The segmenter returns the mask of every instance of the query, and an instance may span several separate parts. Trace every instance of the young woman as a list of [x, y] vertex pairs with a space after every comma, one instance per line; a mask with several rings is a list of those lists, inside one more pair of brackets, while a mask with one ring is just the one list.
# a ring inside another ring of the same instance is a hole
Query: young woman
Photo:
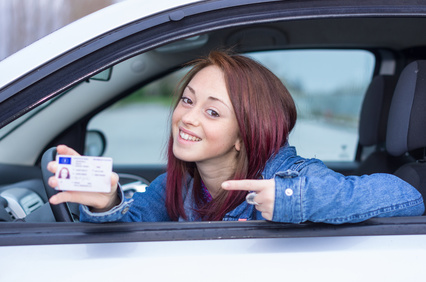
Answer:
[[[212, 52], [207, 58], [197, 61], [182, 82], [178, 100], [173, 111], [171, 131], [168, 147], [168, 159], [167, 172], [153, 181], [145, 193], [136, 193], [132, 199], [126, 199], [118, 185], [118, 177], [114, 174], [111, 181], [111, 193], [61, 192], [50, 199], [52, 205], [67, 201], [81, 203], [81, 220], [92, 222], [123, 221], [164, 221], [229, 220], [248, 220], [263, 219], [281, 222], [299, 223], [306, 221], [334, 223], [357, 222], [373, 217], [422, 215], [424, 211], [423, 199], [416, 189], [393, 175], [385, 174], [346, 177], [327, 168], [320, 160], [303, 158], [296, 155], [296, 150], [287, 143], [288, 136], [296, 121], [296, 109], [290, 94], [280, 80], [266, 68], [247, 57], [219, 52]], [[59, 154], [78, 155], [72, 148], [61, 145], [56, 148]], [[57, 163], [52, 162], [47, 166], [51, 172], [56, 172]], [[51, 177], [48, 183], [53, 187], [57, 187], [57, 178]]]

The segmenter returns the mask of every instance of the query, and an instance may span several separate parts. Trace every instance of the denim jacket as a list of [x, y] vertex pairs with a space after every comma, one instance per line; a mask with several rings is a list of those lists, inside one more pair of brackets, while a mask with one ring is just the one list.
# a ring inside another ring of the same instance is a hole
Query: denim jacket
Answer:
[[[294, 147], [286, 146], [268, 161], [262, 174], [263, 179], [275, 179], [275, 203], [272, 221], [291, 223], [299, 223], [307, 221], [328, 223], [335, 224], [359, 222], [374, 217], [409, 216], [418, 216], [423, 214], [424, 206], [421, 194], [413, 187], [395, 176], [388, 174], [377, 174], [358, 176], [346, 176], [328, 169], [319, 159], [305, 159], [297, 155]], [[132, 199], [126, 199], [119, 188], [119, 193], [122, 200], [120, 204], [109, 211], [100, 213], [92, 213], [87, 206], [80, 206], [80, 221], [97, 222], [170, 221], [165, 205], [166, 173], [156, 178], [150, 185], [144, 193], [135, 193]], [[225, 215], [223, 221], [252, 220], [265, 220], [254, 206], [244, 202]], [[195, 202], [192, 198], [193, 182], [190, 178], [184, 190], [184, 208], [189, 221], [195, 221], [199, 220], [194, 207]]]

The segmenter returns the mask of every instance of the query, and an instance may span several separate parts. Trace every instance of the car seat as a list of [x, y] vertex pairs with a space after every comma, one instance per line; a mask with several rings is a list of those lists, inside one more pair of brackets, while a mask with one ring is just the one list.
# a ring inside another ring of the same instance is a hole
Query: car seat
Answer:
[[357, 175], [370, 174], [379, 172], [384, 173], [394, 173], [401, 165], [415, 160], [411, 157], [404, 155], [396, 157], [389, 154], [386, 150], [385, 144], [387, 128], [388, 116], [393, 94], [398, 80], [397, 76], [389, 75], [379, 75], [373, 78], [367, 90], [363, 101], [360, 118], [359, 127], [359, 143], [357, 160], [361, 159], [362, 154], [368, 149], [373, 147], [373, 152], [368, 155], [365, 159], [360, 161], [359, 165], [354, 173]]
[[416, 160], [399, 168], [394, 174], [417, 188], [424, 198], [426, 194], [426, 158], [425, 154], [426, 142], [426, 60], [412, 62], [406, 66], [401, 75], [396, 87], [389, 114], [386, 146], [389, 153], [395, 156], [399, 156], [408, 152], [419, 150], [421, 153]]

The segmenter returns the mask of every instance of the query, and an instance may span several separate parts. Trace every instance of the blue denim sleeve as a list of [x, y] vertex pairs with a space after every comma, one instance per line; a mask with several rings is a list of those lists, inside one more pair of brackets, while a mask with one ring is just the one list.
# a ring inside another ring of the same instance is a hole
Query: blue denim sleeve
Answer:
[[106, 222], [112, 222], [119, 221], [128, 211], [134, 199], [126, 199], [122, 190], [119, 185], [117, 193], [121, 200], [120, 204], [112, 208], [111, 210], [103, 212], [94, 212], [90, 211], [89, 207], [84, 205], [80, 205], [80, 221], [83, 222], [101, 223]]
[[135, 193], [132, 199], [126, 199], [120, 185], [117, 192], [121, 200], [121, 203], [108, 211], [99, 213], [91, 212], [87, 206], [81, 205], [80, 208], [80, 221], [85, 222], [101, 223], [104, 222], [141, 222], [170, 221], [165, 204], [165, 188], [166, 174], [162, 174], [153, 181], [144, 193]]
[[352, 223], [363, 221], [373, 217], [414, 216], [422, 215], [424, 211], [424, 206], [421, 194], [412, 186], [395, 176], [388, 174], [376, 174], [360, 176], [345, 176], [329, 169], [321, 162], [317, 160], [312, 162], [299, 171], [288, 170], [276, 173], [274, 177], [275, 181], [276, 198], [274, 208], [273, 221], [294, 223], [298, 223], [307, 221], [331, 223], [333, 224]]

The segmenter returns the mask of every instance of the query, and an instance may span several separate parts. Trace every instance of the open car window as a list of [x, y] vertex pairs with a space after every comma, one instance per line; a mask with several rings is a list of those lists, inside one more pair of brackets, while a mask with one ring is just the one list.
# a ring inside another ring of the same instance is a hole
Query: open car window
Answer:
[[169, 123], [173, 100], [173, 94], [180, 80], [188, 69], [184, 69], [173, 73], [156, 81], [150, 83], [127, 96], [101, 112], [91, 119], [88, 125], [88, 130], [96, 130], [100, 131], [105, 135], [106, 141], [106, 149], [104, 155], [112, 157], [115, 164], [148, 164], [152, 165], [165, 164], [166, 160], [165, 156], [167, 143], [170, 129]]
[[[324, 161], [354, 161], [358, 142], [358, 125], [361, 106], [365, 92], [372, 77], [375, 64], [375, 59], [372, 53], [362, 50], [285, 50], [281, 51], [267, 51], [247, 54], [264, 65], [281, 79], [292, 95], [298, 109], [298, 120], [289, 140], [290, 144], [296, 147], [299, 155], [309, 158], [318, 158]], [[188, 69], [183, 69], [151, 83], [139, 89], [98, 114], [88, 123], [88, 130], [99, 130], [105, 134], [107, 145], [104, 155], [113, 157], [115, 164], [165, 164], [165, 148], [169, 134], [169, 121], [172, 104], [172, 96], [180, 79]]]

